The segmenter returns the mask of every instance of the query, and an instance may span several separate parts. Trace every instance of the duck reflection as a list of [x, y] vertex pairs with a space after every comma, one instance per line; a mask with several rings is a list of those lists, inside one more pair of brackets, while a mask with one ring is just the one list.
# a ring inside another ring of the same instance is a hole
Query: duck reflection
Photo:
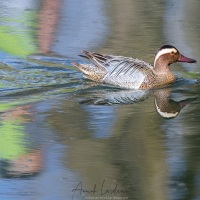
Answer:
[[138, 103], [145, 100], [152, 95], [154, 95], [155, 101], [155, 106], [156, 110], [160, 116], [166, 119], [171, 119], [177, 117], [181, 110], [187, 105], [193, 102], [196, 98], [189, 98], [178, 101], [171, 99], [171, 88], [161, 88], [163, 89], [145, 90], [147, 91], [141, 90], [120, 90], [108, 92], [102, 91], [98, 93], [99, 97], [94, 97], [93, 99], [87, 100], [82, 101], [81, 104], [88, 104], [103, 105], [124, 104], [131, 104]]
[[171, 92], [170, 88], [166, 88], [164, 89], [160, 89], [154, 90], [155, 99], [155, 103], [156, 109], [160, 116], [161, 116], [166, 119], [171, 119], [177, 117], [181, 110], [187, 105], [193, 102], [196, 98], [188, 98], [180, 101], [176, 101], [170, 98]]

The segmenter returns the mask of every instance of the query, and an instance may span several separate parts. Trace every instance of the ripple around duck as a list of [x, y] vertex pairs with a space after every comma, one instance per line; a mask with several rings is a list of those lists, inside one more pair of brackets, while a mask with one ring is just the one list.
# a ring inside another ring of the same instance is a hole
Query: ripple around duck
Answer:
[[70, 60], [66, 60], [59, 58], [49, 58], [40, 56], [33, 59], [33, 58], [24, 61], [20, 60], [9, 60], [6, 64], [1, 66], [1, 70], [0, 91], [1, 91], [0, 95], [1, 99], [22, 99], [26, 98], [33, 99], [42, 99], [54, 97], [55, 95], [59, 95], [73, 92], [81, 88], [82, 79], [80, 73], [74, 70], [74, 68], [69, 66]]

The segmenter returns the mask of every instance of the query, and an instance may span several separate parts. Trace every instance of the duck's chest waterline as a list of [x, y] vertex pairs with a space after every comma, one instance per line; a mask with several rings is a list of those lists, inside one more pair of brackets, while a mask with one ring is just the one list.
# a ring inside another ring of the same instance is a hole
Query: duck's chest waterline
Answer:
[[170, 72], [169, 73], [159, 74], [151, 74], [151, 76], [147, 76], [146, 79], [141, 85], [139, 89], [145, 89], [154, 88], [169, 84], [173, 83], [175, 80], [176, 79], [174, 74]]

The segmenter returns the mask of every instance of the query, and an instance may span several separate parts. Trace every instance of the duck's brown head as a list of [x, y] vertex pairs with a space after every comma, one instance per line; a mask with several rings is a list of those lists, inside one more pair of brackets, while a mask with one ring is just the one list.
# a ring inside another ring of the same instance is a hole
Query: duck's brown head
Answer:
[[164, 45], [158, 50], [155, 56], [154, 63], [154, 69], [157, 71], [169, 70], [170, 63], [171, 64], [176, 62], [180, 62], [195, 63], [196, 61], [196, 60], [189, 58], [181, 54], [174, 46], [170, 45]]

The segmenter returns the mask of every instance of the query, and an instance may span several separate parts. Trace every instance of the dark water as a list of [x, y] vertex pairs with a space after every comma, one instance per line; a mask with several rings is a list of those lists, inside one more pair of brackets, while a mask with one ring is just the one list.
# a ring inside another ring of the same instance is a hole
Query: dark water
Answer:
[[96, 83], [83, 79], [81, 73], [71, 66], [71, 61], [84, 62], [79, 56], [81, 49], [141, 58], [152, 63], [154, 54], [157, 48], [164, 44], [169, 43], [176, 46], [183, 54], [199, 60], [200, 55], [199, 42], [200, 38], [199, 15], [200, 2], [196, 1], [157, 0], [153, 3], [149, 1], [114, 0], [106, 1], [89, 0], [85, 1], [77, 0], [18, 0], [13, 1], [1, 1], [0, 18], [0, 59], [1, 63], [0, 98], [0, 199], [93, 199], [184, 200], [200, 199], [200, 137], [199, 74], [199, 64], [174, 64], [173, 69], [178, 78], [174, 84], [166, 88], [149, 91], [137, 91], [121, 90]]

